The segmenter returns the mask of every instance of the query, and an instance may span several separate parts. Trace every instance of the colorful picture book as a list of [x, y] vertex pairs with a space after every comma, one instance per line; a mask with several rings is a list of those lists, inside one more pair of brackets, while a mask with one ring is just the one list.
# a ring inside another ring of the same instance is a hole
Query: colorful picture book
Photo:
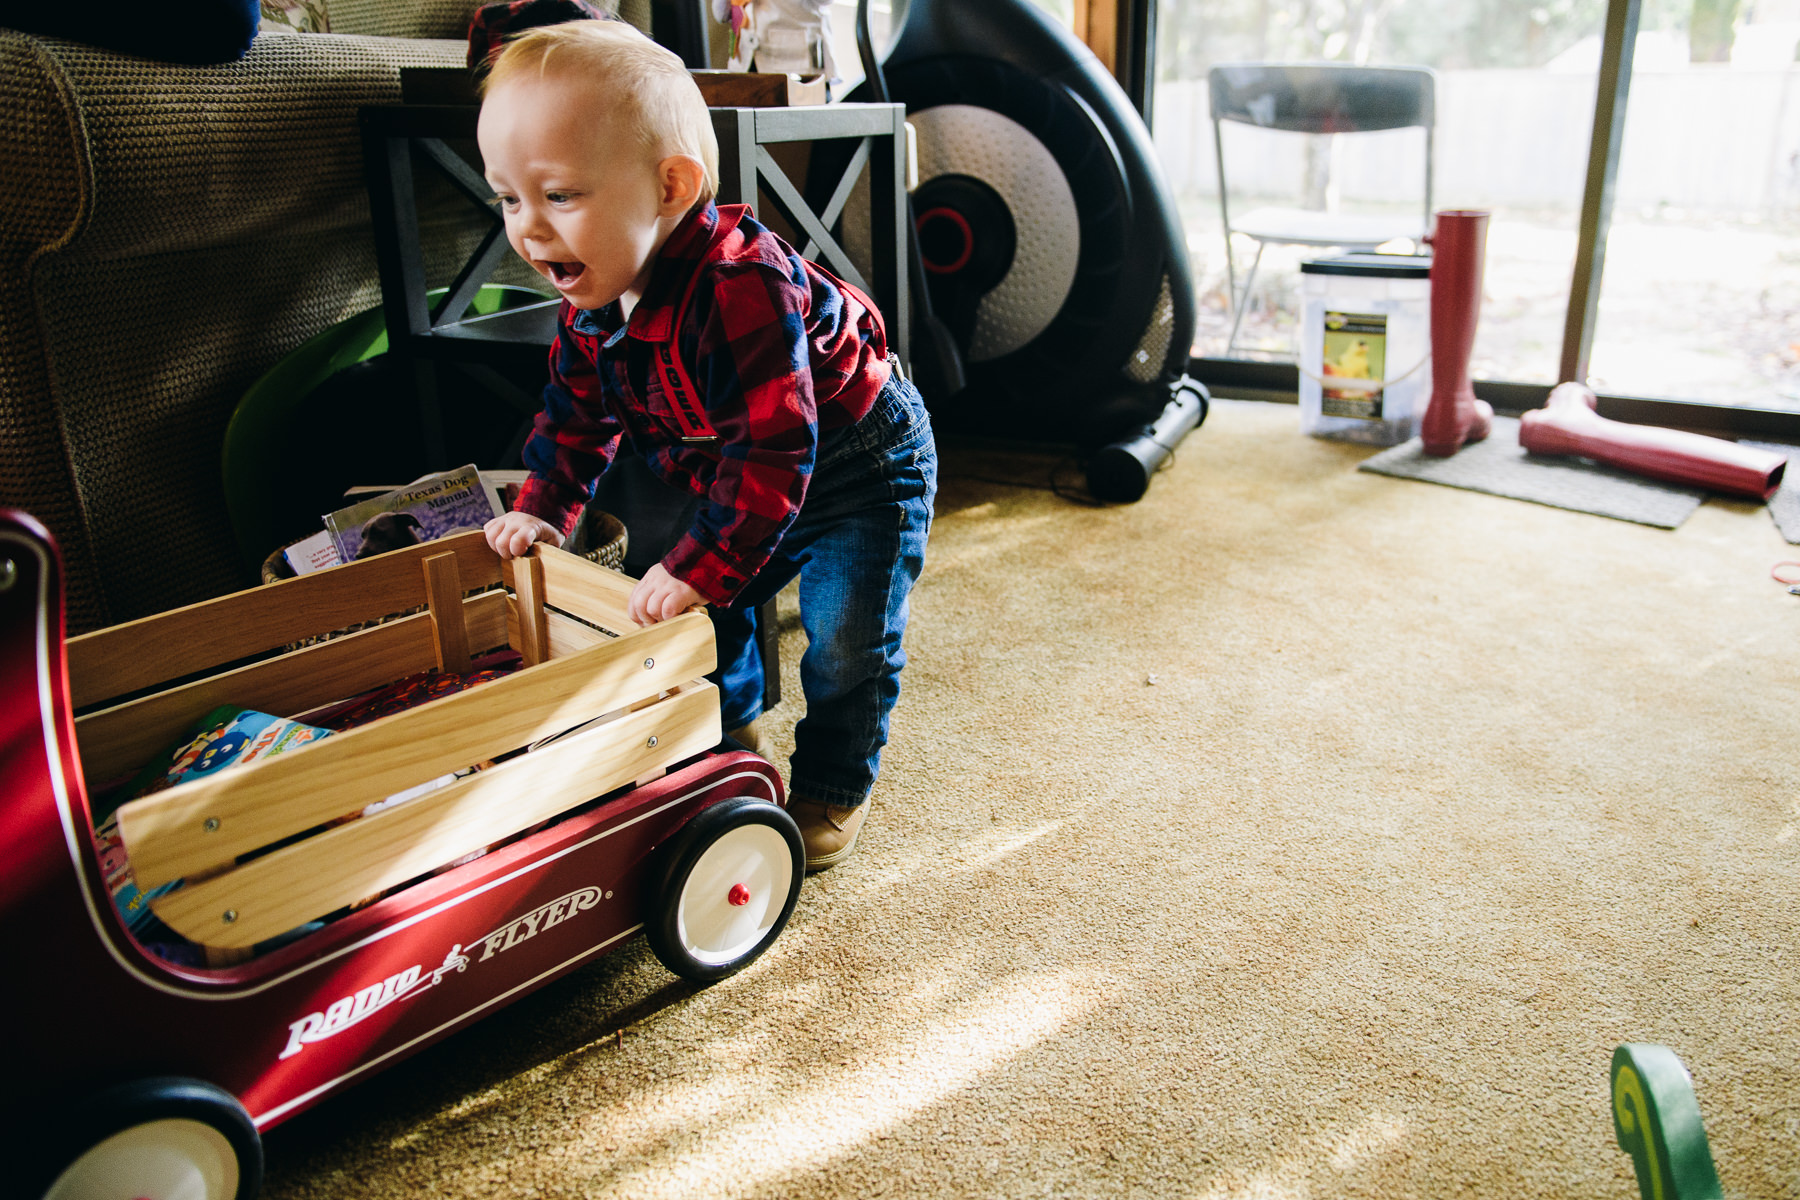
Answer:
[[107, 799], [105, 815], [97, 814], [96, 838], [107, 886], [122, 917], [133, 933], [142, 936], [154, 925], [150, 901], [181, 886], [181, 880], [170, 881], [145, 893], [137, 889], [117, 827], [116, 808], [128, 801], [147, 796], [195, 778], [267, 758], [329, 736], [329, 730], [233, 705], [214, 709], [193, 726], [184, 740], [168, 748]]
[[[103, 879], [122, 918], [139, 942], [167, 961], [207, 966], [206, 954], [161, 923], [152, 909], [152, 901], [183, 886], [184, 880], [168, 881], [146, 891], [138, 888], [119, 829], [118, 810], [123, 804], [211, 774], [267, 759], [422, 704], [506, 676], [523, 665], [519, 655], [507, 649], [482, 656], [467, 673], [426, 671], [308, 712], [301, 721], [229, 705], [213, 709], [127, 781], [94, 798], [95, 841]], [[335, 825], [380, 813], [449, 785], [490, 763], [483, 762], [438, 776], [324, 823]], [[313, 922], [258, 945], [257, 952], [282, 944], [320, 925]], [[428, 873], [434, 874], [482, 857], [488, 849], [482, 847]], [[378, 898], [372, 895], [349, 907], [353, 910]]]
[[218, 707], [197, 722], [184, 742], [175, 744], [143, 768], [116, 797], [118, 803], [150, 795], [193, 778], [267, 758], [329, 736], [330, 730], [260, 712], [230, 705]]

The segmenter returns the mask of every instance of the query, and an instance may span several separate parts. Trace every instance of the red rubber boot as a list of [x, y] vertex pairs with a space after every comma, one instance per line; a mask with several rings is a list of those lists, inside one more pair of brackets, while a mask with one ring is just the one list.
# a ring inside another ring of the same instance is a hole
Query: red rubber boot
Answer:
[[1430, 330], [1433, 384], [1430, 402], [1420, 425], [1423, 452], [1443, 458], [1454, 454], [1466, 443], [1487, 438], [1493, 414], [1491, 406], [1475, 397], [1468, 369], [1478, 322], [1489, 212], [1482, 211], [1443, 211], [1436, 214], [1430, 282]]

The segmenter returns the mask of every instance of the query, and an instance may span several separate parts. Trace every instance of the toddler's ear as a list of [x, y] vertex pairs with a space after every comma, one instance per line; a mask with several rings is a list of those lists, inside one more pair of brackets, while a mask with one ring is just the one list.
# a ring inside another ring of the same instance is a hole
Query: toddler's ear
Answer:
[[706, 171], [698, 159], [687, 155], [671, 155], [660, 161], [657, 170], [661, 192], [660, 213], [664, 216], [685, 215], [701, 197]]

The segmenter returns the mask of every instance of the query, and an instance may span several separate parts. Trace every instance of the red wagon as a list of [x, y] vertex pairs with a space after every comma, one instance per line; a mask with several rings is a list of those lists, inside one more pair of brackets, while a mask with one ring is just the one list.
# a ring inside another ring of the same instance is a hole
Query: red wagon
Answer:
[[[804, 854], [775, 769], [757, 755], [721, 748], [710, 623], [698, 612], [640, 630], [623, 613], [630, 580], [557, 550], [502, 565], [476, 534], [450, 538], [64, 641], [60, 562], [46, 530], [22, 513], [0, 511], [0, 911], [9, 944], [0, 1089], [12, 1107], [7, 1128], [32, 1134], [8, 1170], [25, 1169], [28, 1196], [167, 1199], [252, 1197], [261, 1185], [260, 1132], [620, 945], [640, 928], [671, 971], [704, 982], [744, 967], [780, 934], [799, 894]], [[186, 781], [120, 807], [119, 828], [139, 887], [185, 881], [152, 902], [158, 918], [195, 948], [202, 966], [174, 963], [133, 937], [111, 899], [95, 844], [88, 782], [116, 777], [222, 701], [293, 713], [428, 669], [454, 670], [476, 652], [505, 644], [524, 658], [516, 672], [266, 760]], [[343, 819], [384, 797], [476, 762], [485, 767], [405, 803]], [[376, 620], [368, 629], [307, 644], [320, 635]]]

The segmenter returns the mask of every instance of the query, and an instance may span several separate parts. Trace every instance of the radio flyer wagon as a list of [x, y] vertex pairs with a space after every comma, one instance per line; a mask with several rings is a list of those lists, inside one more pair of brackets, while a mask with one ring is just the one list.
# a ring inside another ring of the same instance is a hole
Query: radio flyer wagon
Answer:
[[[640, 928], [665, 966], [690, 980], [716, 980], [753, 961], [782, 931], [799, 893], [804, 853], [775, 768], [750, 752], [722, 748], [710, 621], [699, 612], [640, 629], [626, 616], [629, 578], [545, 546], [504, 565], [476, 532], [440, 540], [65, 640], [60, 561], [48, 533], [28, 515], [0, 510], [0, 910], [9, 943], [0, 1080], [9, 1136], [31, 1131], [5, 1168], [34, 1198], [250, 1198], [261, 1185], [261, 1132], [618, 946]], [[147, 760], [220, 703], [294, 714], [428, 670], [457, 671], [477, 652], [509, 645], [524, 662], [515, 672], [272, 757], [190, 779], [119, 807], [118, 829], [139, 889], [185, 881], [150, 902], [158, 919], [194, 948], [194, 966], [171, 960], [133, 937], [110, 897], [95, 844], [90, 790]], [[348, 816], [429, 779], [482, 767], [403, 803]], [[375, 626], [318, 641], [320, 635], [373, 620]]]

